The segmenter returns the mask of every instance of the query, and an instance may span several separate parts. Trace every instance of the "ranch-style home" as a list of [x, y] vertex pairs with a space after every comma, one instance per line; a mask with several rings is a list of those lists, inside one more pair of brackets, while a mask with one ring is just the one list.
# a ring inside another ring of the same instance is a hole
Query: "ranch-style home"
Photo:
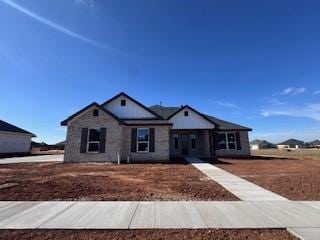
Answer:
[[122, 92], [101, 104], [92, 103], [61, 122], [61, 126], [67, 126], [67, 133], [64, 160], [66, 162], [85, 162], [89, 161], [110, 162], [115, 162], [121, 160], [140, 161], [138, 160], [151, 161], [168, 160], [172, 157], [182, 157], [191, 156], [204, 157], [227, 156], [246, 156], [250, 155], [250, 147], [248, 137], [248, 133], [251, 129], [204, 114], [187, 105], [179, 107], [165, 107], [160, 105], [156, 105], [149, 107], [145, 106], [125, 93]]

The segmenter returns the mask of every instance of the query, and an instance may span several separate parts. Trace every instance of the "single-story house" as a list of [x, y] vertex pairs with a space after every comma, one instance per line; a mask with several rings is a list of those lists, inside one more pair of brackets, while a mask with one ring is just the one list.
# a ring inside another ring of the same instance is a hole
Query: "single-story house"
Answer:
[[315, 140], [311, 142], [308, 143], [309, 147], [312, 148], [320, 148], [320, 139], [316, 139], [318, 140]]
[[277, 144], [277, 148], [280, 149], [294, 149], [305, 148], [306, 144], [302, 141], [295, 139], [289, 139], [285, 141]]
[[66, 162], [99, 161], [103, 162], [108, 161], [126, 160], [128, 158], [131, 160], [168, 160], [172, 157], [194, 156], [203, 157], [226, 156], [246, 156], [250, 155], [250, 150], [248, 137], [248, 133], [251, 129], [237, 124], [218, 119], [218, 118], [202, 113], [187, 105], [176, 107], [166, 107], [159, 105], [147, 107], [123, 92], [100, 104], [94, 102], [69, 117], [65, 120], [61, 122], [61, 126], [67, 126], [67, 133], [64, 160]]
[[50, 147], [50, 145], [49, 145], [44, 142], [36, 142], [32, 141], [31, 144], [31, 153], [35, 154], [40, 152], [43, 151], [48, 151]]
[[0, 154], [9, 154], [24, 153], [28, 153], [30, 152], [31, 140], [32, 137], [36, 137], [36, 135], [32, 133], [13, 125], [4, 121], [0, 120]]
[[60, 142], [59, 142], [54, 145], [53, 144], [53, 149], [56, 150], [64, 150], [65, 149], [66, 141], [65, 140]]
[[261, 140], [257, 139], [250, 142], [250, 147], [252, 150], [265, 149], [276, 148], [276, 145], [265, 140]]

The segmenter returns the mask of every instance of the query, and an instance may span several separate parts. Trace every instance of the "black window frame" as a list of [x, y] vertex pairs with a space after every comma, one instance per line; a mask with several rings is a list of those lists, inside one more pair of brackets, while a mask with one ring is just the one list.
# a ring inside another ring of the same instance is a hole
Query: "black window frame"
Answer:
[[93, 116], [97, 117], [98, 115], [99, 117], [99, 110], [98, 109], [94, 109], [93, 112]]
[[184, 111], [184, 116], [187, 117], [189, 116], [189, 112], [188, 111]]
[[[88, 129], [87, 146], [87, 153], [99, 153], [100, 151], [100, 150], [101, 130], [99, 129], [91, 128], [89, 129]], [[95, 145], [98, 145], [97, 149], [93, 150], [90, 150], [90, 146], [91, 147]], [[96, 134], [98, 133], [98, 139], [95, 139], [96, 136], [92, 135], [91, 133]], [[93, 131], [97, 131], [94, 133], [93, 132]]]
[[120, 107], [121, 106], [122, 107], [126, 106], [126, 99], [121, 99]]

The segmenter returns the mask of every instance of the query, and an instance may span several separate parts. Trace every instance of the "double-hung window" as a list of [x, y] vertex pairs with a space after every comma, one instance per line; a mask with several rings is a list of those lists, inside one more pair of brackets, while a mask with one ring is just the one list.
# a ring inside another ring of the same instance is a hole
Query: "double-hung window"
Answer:
[[235, 133], [221, 133], [219, 134], [218, 135], [218, 139], [219, 149], [225, 149], [232, 150], [236, 149], [236, 140]]
[[100, 149], [100, 129], [91, 129], [89, 130], [88, 139], [87, 148], [87, 152], [92, 153], [98, 153]]
[[137, 131], [137, 152], [149, 152], [149, 129], [147, 128], [138, 128]]

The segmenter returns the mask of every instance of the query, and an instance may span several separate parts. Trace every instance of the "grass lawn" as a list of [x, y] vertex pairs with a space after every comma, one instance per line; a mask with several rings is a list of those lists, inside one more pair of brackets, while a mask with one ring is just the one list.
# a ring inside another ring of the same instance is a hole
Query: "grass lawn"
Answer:
[[82, 240], [92, 239], [99, 240], [105, 240], [130, 239], [134, 240], [141, 239], [148, 239], [152, 240], [157, 239], [165, 239], [178, 240], [182, 239], [205, 240], [213, 239], [218, 240], [245, 240], [249, 239], [262, 240], [292, 240], [297, 239], [288, 233], [286, 230], [278, 229], [248, 230], [227, 230], [207, 229], [205, 230], [91, 230], [76, 230], [78, 231], [70, 230], [10, 230], [0, 231], [0, 239], [8, 239], [12, 240], [29, 239], [37, 240], [50, 239], [69, 240], [73, 239]]
[[[244, 178], [260, 186], [270, 190], [291, 200], [320, 200], [320, 158], [312, 157], [305, 155], [298, 155], [298, 153], [291, 159], [291, 152], [286, 155], [281, 151], [284, 158], [276, 157], [265, 157], [253, 156], [252, 159], [227, 159], [219, 158], [220, 161], [215, 162], [217, 166], [240, 177]], [[315, 156], [313, 151], [312, 154]]]
[[271, 149], [263, 149], [259, 150], [251, 150], [251, 154], [254, 156], [273, 156], [287, 158], [307, 159], [311, 159], [320, 160], [320, 149], [298, 149], [289, 151], [285, 150]]
[[175, 201], [186, 200], [238, 200], [237, 198], [218, 184], [208, 178], [198, 170], [182, 161], [178, 161], [169, 163], [127, 164], [117, 165], [113, 164], [81, 163], [22, 163], [16, 164], [0, 165], [0, 200], [80, 200], [143, 201], [160, 200], [167, 201], [171, 200]]

